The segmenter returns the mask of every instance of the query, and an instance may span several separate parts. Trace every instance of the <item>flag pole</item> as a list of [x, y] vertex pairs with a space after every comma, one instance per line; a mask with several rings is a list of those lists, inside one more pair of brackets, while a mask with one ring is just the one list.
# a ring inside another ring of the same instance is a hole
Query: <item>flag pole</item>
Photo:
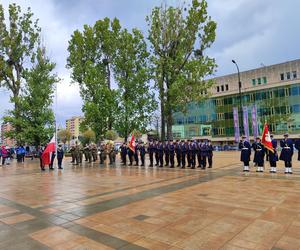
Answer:
[[56, 166], [58, 166], [57, 154], [58, 150], [58, 145], [57, 130], [57, 115], [58, 99], [58, 89], [57, 91], [58, 86], [58, 82], [56, 82], [55, 98], [55, 111], [54, 115], [55, 119], [55, 150]]

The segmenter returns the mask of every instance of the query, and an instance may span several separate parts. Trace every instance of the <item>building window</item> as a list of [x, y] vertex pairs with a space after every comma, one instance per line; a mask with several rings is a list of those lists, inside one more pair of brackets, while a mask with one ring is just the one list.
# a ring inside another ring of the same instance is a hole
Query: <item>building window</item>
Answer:
[[225, 86], [226, 91], [230, 90], [229, 89], [229, 85], [227, 83]]
[[220, 88], [221, 87], [217, 86], [217, 92], [220, 92]]
[[258, 78], [257, 81], [260, 86], [261, 83], [261, 78]]
[[287, 80], [290, 80], [291, 78], [291, 73], [289, 72], [287, 72], [286, 75]]
[[280, 78], [283, 82], [284, 78], [284, 74], [282, 72], [280, 75]]
[[224, 85], [221, 86], [221, 90], [223, 93], [224, 89]]
[[293, 79], [297, 79], [297, 71], [293, 71], [292, 73], [293, 77]]
[[267, 84], [267, 78], [265, 77], [263, 77], [263, 83], [266, 84]]
[[256, 84], [256, 79], [252, 79], [252, 85], [255, 86]]

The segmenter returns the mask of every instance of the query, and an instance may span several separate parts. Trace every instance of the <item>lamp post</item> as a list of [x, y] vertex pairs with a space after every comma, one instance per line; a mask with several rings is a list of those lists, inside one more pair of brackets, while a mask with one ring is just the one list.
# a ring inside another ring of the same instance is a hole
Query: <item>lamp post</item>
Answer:
[[240, 75], [240, 71], [238, 65], [235, 60], [232, 60], [232, 64], [233, 62], [236, 66], [238, 73], [238, 79], [239, 95], [239, 106], [240, 112], [241, 112], [239, 117], [240, 129], [240, 133], [242, 134], [244, 133], [243, 129], [242, 118], [242, 96], [241, 89], [242, 85]]

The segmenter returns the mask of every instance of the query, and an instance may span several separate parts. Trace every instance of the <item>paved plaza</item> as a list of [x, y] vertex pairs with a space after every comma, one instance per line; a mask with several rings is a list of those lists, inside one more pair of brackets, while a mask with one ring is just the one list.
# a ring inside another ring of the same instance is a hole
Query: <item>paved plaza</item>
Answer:
[[264, 173], [258, 173], [252, 168], [250, 173], [242, 173], [238, 152], [215, 152], [213, 169], [201, 170], [160, 168], [122, 167], [118, 166], [111, 167], [107, 165], [100, 167], [98, 163], [88, 164], [81, 166], [72, 166], [68, 157], [64, 162], [64, 170], [59, 170], [40, 172], [38, 160], [26, 160], [25, 164], [15, 164], [0, 168], [0, 249], [123, 249], [262, 249], [300, 249], [300, 164], [294, 155], [294, 175], [284, 175], [281, 163], [277, 174]]

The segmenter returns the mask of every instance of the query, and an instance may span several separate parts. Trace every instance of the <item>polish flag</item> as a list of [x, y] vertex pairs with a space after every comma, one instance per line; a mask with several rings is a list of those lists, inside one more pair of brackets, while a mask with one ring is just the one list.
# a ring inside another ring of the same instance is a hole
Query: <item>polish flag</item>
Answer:
[[268, 128], [268, 124], [266, 123], [264, 126], [264, 128], [262, 136], [262, 143], [269, 151], [274, 152], [274, 149], [272, 144], [272, 140], [270, 136], [270, 133]]
[[55, 142], [55, 136], [53, 136], [51, 140], [47, 145], [42, 154], [42, 162], [43, 166], [48, 165], [50, 164], [51, 160], [51, 153], [54, 153], [56, 151]]
[[134, 153], [135, 151], [135, 145], [136, 147], [135, 142], [134, 134], [133, 133], [129, 144], [130, 151], [131, 149]]

